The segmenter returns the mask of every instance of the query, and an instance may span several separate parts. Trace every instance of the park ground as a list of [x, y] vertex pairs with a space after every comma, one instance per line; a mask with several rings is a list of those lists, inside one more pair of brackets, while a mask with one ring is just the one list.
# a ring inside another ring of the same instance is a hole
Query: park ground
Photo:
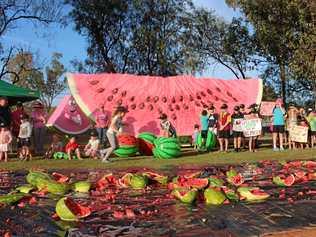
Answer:
[[199, 154], [191, 150], [185, 150], [182, 156], [175, 159], [165, 160], [161, 160], [148, 156], [141, 156], [126, 158], [113, 158], [111, 163], [103, 163], [99, 160], [92, 160], [87, 158], [81, 161], [75, 160], [67, 161], [69, 160], [44, 160], [40, 157], [36, 157], [31, 161], [20, 161], [16, 159], [11, 159], [10, 162], [4, 163], [5, 162], [0, 163], [0, 170], [25, 170], [34, 169], [57, 170], [63, 169], [78, 170], [100, 169], [109, 170], [133, 168], [147, 168], [160, 170], [176, 167], [190, 168], [230, 164], [253, 163], [262, 160], [276, 160], [280, 161], [299, 160], [309, 160], [316, 159], [316, 149], [296, 150], [288, 150], [281, 152], [274, 152], [269, 148], [262, 148], [257, 153], [253, 153], [246, 151], [238, 153], [233, 152], [225, 153], [212, 152], [208, 153]]

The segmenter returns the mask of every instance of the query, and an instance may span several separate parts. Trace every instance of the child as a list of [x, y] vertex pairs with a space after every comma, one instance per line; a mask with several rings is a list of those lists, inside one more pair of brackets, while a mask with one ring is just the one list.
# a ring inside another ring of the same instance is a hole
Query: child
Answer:
[[173, 126], [169, 120], [168, 119], [167, 115], [163, 113], [163, 114], [160, 115], [159, 119], [161, 120], [160, 123], [161, 128], [163, 132], [163, 135], [161, 136], [168, 137], [172, 137], [176, 138], [177, 137], [175, 128]]
[[[249, 151], [252, 152], [257, 152], [258, 140], [258, 136], [250, 136], [249, 139]], [[259, 118], [258, 108], [256, 104], [253, 104], [249, 106], [250, 112], [247, 116], [248, 119], [254, 119]]]
[[200, 117], [201, 129], [201, 135], [202, 141], [201, 148], [205, 149], [205, 144], [207, 139], [208, 131], [208, 115], [206, 110], [203, 110]]
[[221, 111], [219, 117], [218, 135], [218, 139], [220, 144], [220, 150], [221, 152], [225, 151], [228, 152], [228, 141], [230, 134], [230, 129], [231, 117], [229, 113], [227, 112], [227, 108], [228, 108], [227, 104], [223, 104], [221, 107]]
[[4, 123], [1, 123], [0, 126], [0, 161], [2, 161], [4, 156], [4, 162], [7, 162], [8, 158], [8, 148], [10, 144], [12, 141], [12, 137], [11, 133], [5, 125]]
[[[241, 142], [243, 134], [243, 132], [239, 130], [236, 130], [233, 125], [233, 132], [234, 144], [234, 148], [235, 152], [239, 152], [241, 148]], [[232, 116], [231, 115], [232, 120], [232, 124], [237, 124], [241, 122], [241, 121], [244, 117], [245, 116], [241, 113], [239, 105], [234, 107], [234, 112]]]
[[295, 149], [295, 142], [291, 140], [291, 137], [289, 135], [289, 131], [290, 131], [292, 126], [295, 125], [297, 125], [297, 120], [298, 112], [299, 112], [295, 106], [294, 105], [290, 105], [288, 111], [288, 116], [286, 122], [287, 127], [288, 143], [289, 149]]
[[215, 108], [212, 104], [209, 108], [208, 124], [208, 128], [210, 132], [214, 133], [216, 136], [217, 132], [218, 118], [218, 114], [215, 113]]
[[311, 148], [315, 148], [314, 147], [316, 144], [316, 110], [312, 110], [314, 111], [311, 111], [307, 117], [307, 120], [309, 124], [310, 129], [311, 143]]
[[32, 160], [32, 156], [30, 152], [30, 140], [32, 132], [32, 127], [29, 121], [27, 120], [29, 119], [28, 115], [25, 115], [25, 114], [21, 116], [21, 121], [19, 133], [18, 138], [18, 146], [20, 149], [20, 158], [23, 160]]
[[78, 143], [76, 141], [76, 137], [74, 136], [72, 137], [71, 137], [65, 148], [65, 151], [68, 156], [68, 159], [71, 160], [74, 153], [75, 155], [76, 153], [76, 155], [78, 159], [78, 160], [82, 160], [81, 157]]
[[53, 134], [52, 138], [52, 142], [49, 148], [45, 154], [44, 158], [47, 159], [51, 159], [56, 152], [62, 152], [63, 150], [63, 144], [60, 140], [59, 136], [57, 134]]
[[110, 148], [104, 149], [100, 151], [102, 159], [102, 162], [110, 162], [109, 158], [112, 153], [117, 147], [117, 134], [119, 134], [122, 129], [123, 124], [122, 121], [125, 116], [128, 112], [128, 108], [121, 106], [120, 106], [115, 109], [110, 122], [109, 128], [107, 131], [107, 138], [110, 144]]
[[192, 143], [195, 151], [196, 150], [198, 149], [198, 143], [197, 145], [199, 133], [200, 132], [199, 130], [199, 126], [200, 125], [196, 124], [194, 126], [194, 131], [192, 137]]
[[[307, 127], [307, 128], [309, 127], [308, 123], [304, 117], [300, 115], [297, 117], [297, 119], [298, 125], [303, 127]], [[308, 141], [305, 143], [298, 143], [300, 144], [300, 148], [303, 149], [304, 149], [304, 144], [306, 148], [310, 148], [309, 147]]]
[[98, 153], [100, 141], [98, 138], [96, 133], [94, 132], [93, 132], [89, 135], [91, 136], [89, 141], [87, 145], [86, 145], [84, 149], [85, 153], [85, 155], [94, 158], [92, 159], [97, 159], [98, 157]]
[[[273, 127], [273, 151], [282, 151], [284, 150], [283, 143], [283, 135], [285, 131], [285, 121], [286, 113], [282, 105], [282, 101], [280, 98], [276, 100], [276, 103], [274, 108], [272, 112], [273, 116], [273, 123], [272, 121]], [[279, 137], [280, 148], [277, 148], [277, 138]]]

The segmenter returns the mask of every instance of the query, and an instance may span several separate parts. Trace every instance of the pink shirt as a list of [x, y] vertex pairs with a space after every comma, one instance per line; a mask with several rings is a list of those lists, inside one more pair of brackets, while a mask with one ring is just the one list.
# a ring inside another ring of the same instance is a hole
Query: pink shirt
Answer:
[[33, 127], [36, 128], [41, 128], [45, 126], [46, 122], [46, 113], [43, 111], [33, 111], [31, 115], [31, 117], [33, 121]]
[[107, 114], [100, 111], [96, 111], [94, 117], [95, 115], [96, 123], [96, 127], [99, 128], [103, 128], [107, 126], [108, 124], [108, 118]]

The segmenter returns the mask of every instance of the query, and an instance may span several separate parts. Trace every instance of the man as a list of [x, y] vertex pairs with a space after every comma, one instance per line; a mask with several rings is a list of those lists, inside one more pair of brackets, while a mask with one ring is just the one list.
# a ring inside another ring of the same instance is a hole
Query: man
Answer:
[[10, 109], [8, 105], [8, 101], [6, 97], [0, 97], [0, 123], [4, 123], [2, 124], [6, 127], [10, 127], [11, 123], [11, 113]]

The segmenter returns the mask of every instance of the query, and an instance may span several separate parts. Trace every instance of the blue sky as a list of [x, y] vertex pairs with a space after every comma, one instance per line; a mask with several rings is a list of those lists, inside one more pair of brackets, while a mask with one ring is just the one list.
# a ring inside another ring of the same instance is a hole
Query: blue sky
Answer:
[[[62, 28], [58, 26], [52, 26], [47, 29], [38, 28], [29, 23], [21, 23], [16, 29], [9, 32], [5, 35], [4, 41], [5, 45], [9, 46], [13, 44], [21, 46], [35, 52], [37, 52], [41, 59], [47, 59], [44, 61], [48, 61], [53, 52], [60, 52], [64, 55], [62, 61], [67, 66], [65, 67], [70, 68], [70, 61], [76, 58], [82, 61], [86, 56], [86, 46], [85, 38], [73, 30], [74, 26], [70, 25], [65, 28]], [[216, 14], [228, 20], [235, 16], [239, 16], [239, 12], [233, 10], [226, 5], [225, 0], [194, 0], [195, 4], [198, 6], [209, 8], [215, 10]], [[223, 67], [219, 65], [214, 65], [212, 64], [207, 71], [202, 74], [204, 76], [222, 78], [227, 79], [234, 78], [233, 74]], [[251, 72], [252, 77], [256, 75], [256, 72]]]

